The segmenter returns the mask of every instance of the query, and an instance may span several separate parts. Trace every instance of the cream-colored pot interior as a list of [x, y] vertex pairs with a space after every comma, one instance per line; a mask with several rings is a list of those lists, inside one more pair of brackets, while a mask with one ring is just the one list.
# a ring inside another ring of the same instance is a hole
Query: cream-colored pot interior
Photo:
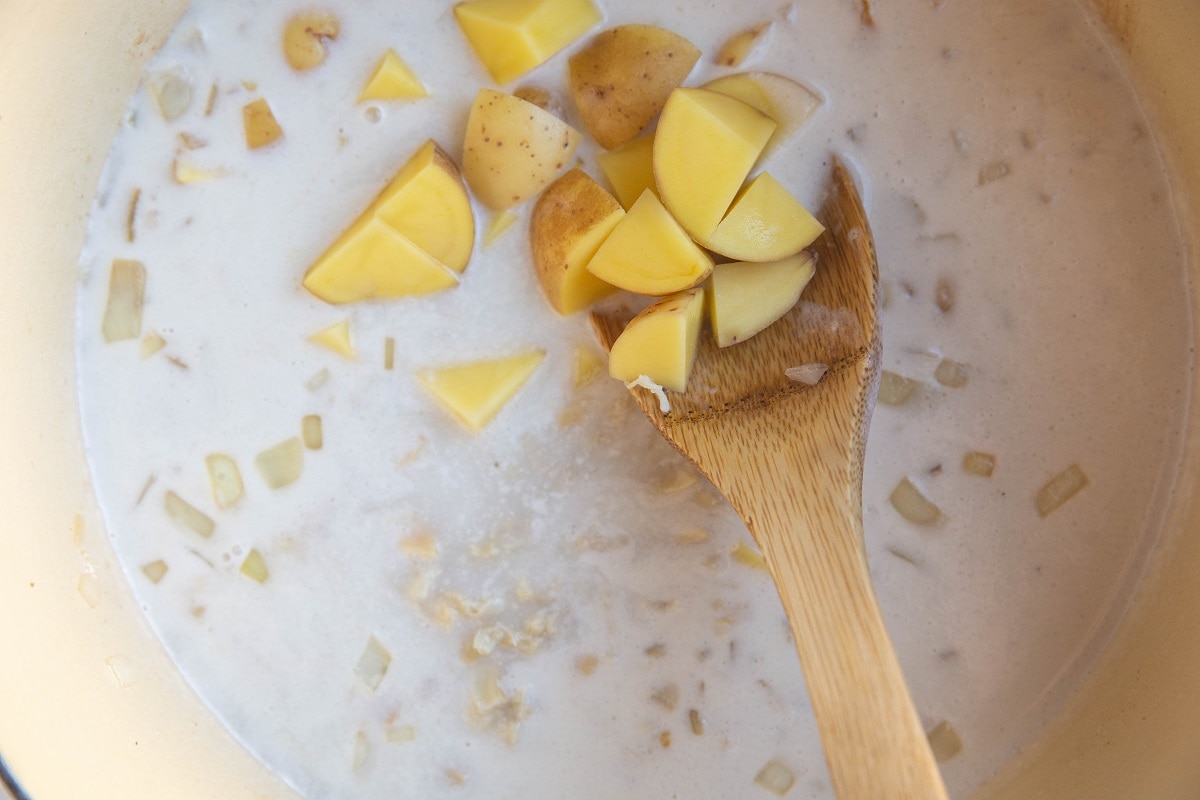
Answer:
[[[0, 387], [0, 755], [31, 798], [285, 798], [294, 794], [257, 763], [206, 711], [180, 678], [144, 622], [114, 560], [89, 483], [81, 445], [71, 344], [77, 260], [89, 205], [119, 117], [145, 63], [186, 6], [185, 0], [2, 0], [0, 11]], [[1200, 795], [1200, 498], [1200, 441], [1194, 408], [1188, 452], [1161, 554], [1113, 648], [1065, 714], [1023, 760], [981, 794], [989, 798], [1144, 798], [1192, 800]], [[1185, 225], [1200, 231], [1200, 4], [1197, 0], [1105, 0], [1102, 10], [1131, 59], [1157, 113], [1165, 147], [1185, 187]]]

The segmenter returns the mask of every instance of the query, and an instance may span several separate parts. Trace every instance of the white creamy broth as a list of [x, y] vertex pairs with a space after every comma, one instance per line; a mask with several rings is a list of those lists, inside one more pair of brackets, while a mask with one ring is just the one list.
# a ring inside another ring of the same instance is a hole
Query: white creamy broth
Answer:
[[[455, 25], [449, 3], [331, 0], [342, 30], [319, 69], [295, 74], [279, 49], [287, 4], [196, 2], [149, 69], [184, 74], [195, 95], [184, 115], [167, 123], [144, 87], [133, 98], [108, 160], [82, 259], [78, 351], [86, 447], [116, 550], [149, 619], [189, 681], [242, 742], [308, 797], [771, 797], [753, 778], [772, 759], [797, 777], [789, 798], [829, 798], [828, 779], [785, 619], [769, 577], [731, 554], [752, 541], [736, 516], [654, 431], [615, 380], [573, 387], [576, 349], [597, 347], [584, 317], [558, 318], [542, 298], [528, 258], [528, 203], [512, 230], [476, 254], [457, 289], [425, 298], [332, 308], [299, 287], [304, 270], [429, 136], [458, 157], [468, 103], [489, 80]], [[882, 606], [926, 727], [949, 721], [964, 745], [942, 768], [953, 795], [968, 795], [1031, 741], [1091, 666], [1137, 585], [1171, 491], [1192, 368], [1184, 244], [1173, 209], [1171, 181], [1130, 77], [1085, 8], [1070, 0], [881, 3], [867, 29], [854, 2], [694, 2], [671, 6], [604, 0], [605, 24], [661, 23], [705, 50], [689, 85], [721, 74], [711, 56], [734, 31], [774, 18], [773, 38], [750, 66], [802, 79], [826, 98], [821, 111], [765, 165], [813, 206], [835, 150], [859, 166], [881, 259], [885, 369], [922, 382], [906, 404], [875, 409], [864, 490], [867, 547]], [[534, 377], [482, 433], [470, 435], [417, 385], [414, 370], [535, 349], [548, 353]], [[99, 335], [112, 258], [142, 260], [148, 272], [143, 332], [161, 334], [166, 347], [144, 359], [137, 341], [106, 344]], [[253, 467], [257, 453], [297, 435], [304, 415], [322, 416], [324, 448], [306, 452], [300, 480], [273, 492]], [[386, 47], [394, 47], [432, 90], [429, 100], [355, 105], [363, 82]], [[248, 152], [242, 136], [242, 105], [265, 96], [286, 134], [278, 144]], [[213, 452], [236, 460], [247, 490], [235, 509], [215, 507], [204, 465]], [[934, 526], [905, 522], [888, 498], [906, 476], [942, 509]], [[1090, 483], [1044, 519], [1033, 502], [1040, 486], [1075, 463]], [[311, 332], [349, 317], [359, 359], [350, 361], [305, 341]], [[211, 539], [180, 527], [163, 508], [170, 490], [216, 521]], [[376, 689], [355, 670], [370, 640], [392, 658]], [[524, 81], [562, 90], [567, 49]], [[992, 478], [965, 474], [960, 463], [968, 450], [996, 456]], [[170, 179], [176, 158], [221, 177], [184, 186]], [[946, 388], [934, 376], [943, 357], [965, 365], [967, 385]], [[261, 554], [270, 574], [262, 585], [238, 571], [251, 548]], [[469, 644], [505, 635], [488, 654], [463, 657]], [[479, 695], [491, 677], [503, 693], [492, 706]], [[425, 560], [410, 545], [427, 535], [437, 555]], [[141, 569], [159, 560], [169, 569], [156, 584]], [[395, 339], [394, 370], [383, 369], [386, 338]], [[134, 239], [127, 242], [127, 217], [135, 190]], [[594, 149], [583, 148], [583, 166], [596, 176]], [[180, 132], [206, 143], [189, 151]]]

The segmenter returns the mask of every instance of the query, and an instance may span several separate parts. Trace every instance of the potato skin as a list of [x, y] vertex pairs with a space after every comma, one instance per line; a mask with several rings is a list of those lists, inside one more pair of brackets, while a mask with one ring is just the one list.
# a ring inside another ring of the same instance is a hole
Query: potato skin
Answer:
[[611, 150], [635, 138], [661, 111], [671, 91], [683, 83], [700, 57], [701, 51], [686, 39], [668, 30], [656, 26], [635, 24], [615, 27], [602, 32], [569, 60], [569, 77], [572, 94], [584, 124], [600, 145]]
[[[571, 263], [573, 251], [600, 227], [612, 228], [614, 215], [623, 214], [623, 209], [613, 196], [579, 168], [574, 168], [555, 181], [539, 198], [533, 210], [530, 225], [530, 242], [536, 274], [549, 303], [561, 314], [569, 314], [581, 309], [579, 304], [589, 302], [591, 293], [606, 294], [612, 289], [586, 272], [584, 263]], [[568, 280], [575, 280], [574, 292], [568, 285]]]

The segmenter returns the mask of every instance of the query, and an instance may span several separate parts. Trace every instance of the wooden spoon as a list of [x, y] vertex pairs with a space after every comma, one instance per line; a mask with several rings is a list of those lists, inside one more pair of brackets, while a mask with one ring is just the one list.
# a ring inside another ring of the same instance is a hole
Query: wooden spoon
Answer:
[[[817, 270], [801, 301], [788, 315], [756, 337], [723, 350], [705, 333], [687, 392], [670, 395], [671, 410], [664, 414], [650, 392], [634, 391], [638, 404], [667, 440], [702, 471], [732, 504], [756, 539], [777, 586], [793, 632], [836, 794], [844, 800], [936, 800], [947, 796], [879, 611], [865, 558], [861, 505], [864, 452], [879, 376], [878, 265], [868, 222], [856, 189], [844, 166], [835, 159], [826, 201], [818, 215], [829, 231], [816, 242]], [[593, 325], [608, 348], [628, 322], [628, 313], [593, 313]], [[790, 367], [825, 364], [829, 370], [815, 387], [791, 380], [784, 374]]]

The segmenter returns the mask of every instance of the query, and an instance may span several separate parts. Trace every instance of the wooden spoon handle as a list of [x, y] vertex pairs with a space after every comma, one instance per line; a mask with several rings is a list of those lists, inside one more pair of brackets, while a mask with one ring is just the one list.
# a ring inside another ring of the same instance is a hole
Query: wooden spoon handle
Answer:
[[808, 486], [801, 496], [793, 494], [789, 517], [754, 520], [755, 533], [774, 576], [790, 621], [836, 794], [844, 800], [942, 800], [948, 796], [909, 693], [878, 606], [862, 549], [862, 524], [857, 502], [832, 494], [841, 488]]

